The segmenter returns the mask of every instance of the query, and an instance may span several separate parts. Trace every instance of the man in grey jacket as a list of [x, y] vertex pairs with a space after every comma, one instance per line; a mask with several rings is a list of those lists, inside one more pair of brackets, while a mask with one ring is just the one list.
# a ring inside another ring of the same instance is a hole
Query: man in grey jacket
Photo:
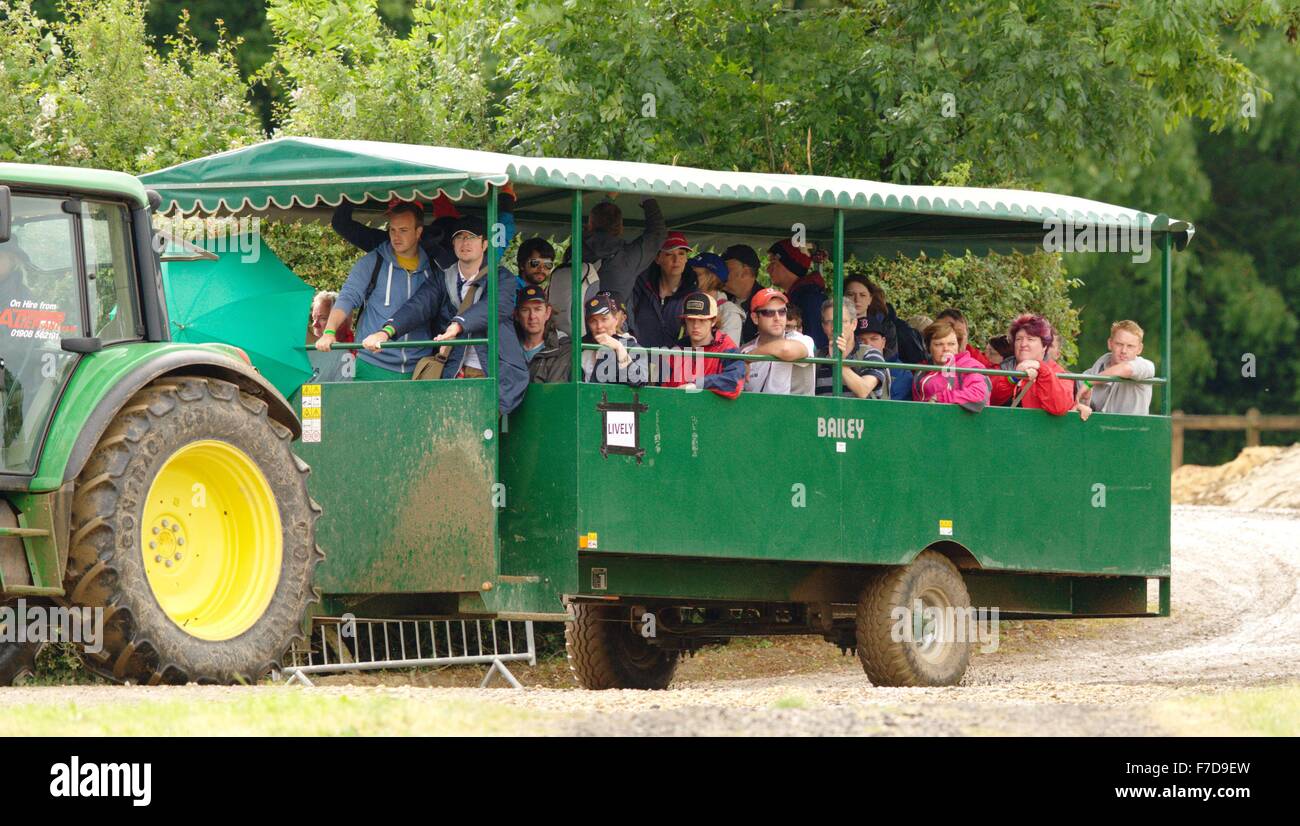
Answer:
[[[486, 254], [488, 242], [482, 220], [466, 216], [452, 227], [451, 239], [457, 262], [437, 276], [431, 278], [405, 303], [394, 311], [381, 330], [366, 337], [363, 346], [372, 352], [382, 352], [379, 345], [392, 338], [398, 338], [423, 325], [446, 328], [433, 340], [486, 337], [494, 316], [498, 331], [498, 350], [499, 408], [502, 413], [512, 412], [522, 400], [529, 380], [527, 366], [515, 330], [513, 319], [516, 297], [514, 272], [498, 264], [498, 305], [494, 314], [485, 298], [487, 278]], [[442, 378], [478, 378], [486, 375], [487, 347], [483, 345], [441, 347], [445, 363]]]
[[[633, 240], [623, 240], [623, 217], [621, 209], [611, 201], [603, 201], [591, 209], [584, 232], [582, 248], [584, 305], [598, 292], [610, 292], [625, 304], [632, 299], [633, 287], [638, 276], [653, 263], [667, 234], [667, 227], [661, 210], [655, 198], [647, 198], [641, 201], [645, 222], [642, 234]], [[554, 309], [555, 328], [571, 336], [572, 275], [570, 251], [566, 252], [564, 265], [553, 273], [548, 289], [548, 301]]]
[[[430, 262], [420, 243], [423, 231], [422, 210], [413, 204], [398, 204], [389, 213], [388, 240], [381, 243], [354, 265], [337, 297], [322, 334], [315, 343], [316, 350], [329, 351], [336, 338], [337, 332], [356, 309], [362, 308], [356, 327], [357, 338], [364, 338], [377, 332], [391, 315], [411, 298], [433, 276]], [[430, 348], [393, 348], [359, 353], [356, 365], [356, 380], [392, 380], [409, 379], [419, 359], [430, 354]], [[431, 338], [431, 317], [403, 331], [401, 338], [409, 340], [427, 340]]]
[[[1108, 341], [1109, 352], [1098, 359], [1084, 374], [1088, 374], [1137, 379], [1149, 379], [1155, 376], [1154, 364], [1141, 356], [1144, 334], [1142, 328], [1130, 319], [1113, 323]], [[1078, 402], [1089, 405], [1095, 412], [1148, 415], [1152, 393], [1151, 385], [1132, 382], [1097, 382], [1085, 387], [1078, 394]]]

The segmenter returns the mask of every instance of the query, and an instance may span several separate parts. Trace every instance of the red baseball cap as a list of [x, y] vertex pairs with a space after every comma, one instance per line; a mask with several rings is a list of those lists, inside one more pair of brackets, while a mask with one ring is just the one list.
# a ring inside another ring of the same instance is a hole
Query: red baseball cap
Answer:
[[685, 235], [678, 231], [673, 231], [668, 233], [667, 237], [661, 246], [660, 252], [670, 251], [677, 249], [689, 249], [690, 245]]
[[788, 304], [788, 297], [781, 291], [774, 288], [763, 288], [755, 293], [752, 298], [750, 304], [751, 311], [760, 309], [774, 299], [778, 299]]

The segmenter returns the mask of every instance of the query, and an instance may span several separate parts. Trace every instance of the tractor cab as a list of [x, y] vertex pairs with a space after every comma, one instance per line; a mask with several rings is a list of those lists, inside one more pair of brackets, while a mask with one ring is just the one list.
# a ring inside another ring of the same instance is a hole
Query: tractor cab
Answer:
[[130, 203], [108, 197], [78, 197], [11, 186], [0, 197], [7, 232], [0, 240], [0, 362], [3, 372], [1, 417], [4, 447], [0, 451], [0, 476], [24, 477], [33, 473], [58, 399], [80, 355], [114, 343], [144, 338]]

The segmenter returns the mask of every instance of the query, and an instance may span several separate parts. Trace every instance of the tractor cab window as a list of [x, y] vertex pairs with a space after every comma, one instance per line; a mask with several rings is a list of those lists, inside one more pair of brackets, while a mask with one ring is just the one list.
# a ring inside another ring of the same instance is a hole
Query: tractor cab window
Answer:
[[102, 339], [106, 343], [139, 338], [141, 333], [137, 330], [136, 285], [128, 210], [120, 205], [86, 201], [82, 206], [82, 227], [89, 303], [91, 335]]
[[13, 223], [10, 240], [0, 245], [0, 448], [0, 473], [32, 474], [53, 408], [76, 361], [76, 356], [61, 349], [62, 338], [83, 336], [82, 299], [78, 275], [74, 217], [63, 210], [61, 198], [14, 195], [13, 200]]

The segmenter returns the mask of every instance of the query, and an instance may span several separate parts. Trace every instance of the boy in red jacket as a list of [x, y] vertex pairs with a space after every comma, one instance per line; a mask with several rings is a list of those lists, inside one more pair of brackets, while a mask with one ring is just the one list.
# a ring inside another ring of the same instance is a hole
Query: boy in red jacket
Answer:
[[[735, 399], [740, 393], [746, 377], [746, 363], [741, 360], [702, 357], [698, 352], [671, 357], [669, 377], [661, 384], [666, 387], [681, 387], [688, 390], [707, 389], [725, 398]], [[677, 346], [693, 348], [697, 351], [720, 353], [738, 353], [738, 347], [726, 334], [717, 330], [718, 307], [715, 299], [706, 293], [695, 292], [685, 298], [681, 315], [686, 333]]]

